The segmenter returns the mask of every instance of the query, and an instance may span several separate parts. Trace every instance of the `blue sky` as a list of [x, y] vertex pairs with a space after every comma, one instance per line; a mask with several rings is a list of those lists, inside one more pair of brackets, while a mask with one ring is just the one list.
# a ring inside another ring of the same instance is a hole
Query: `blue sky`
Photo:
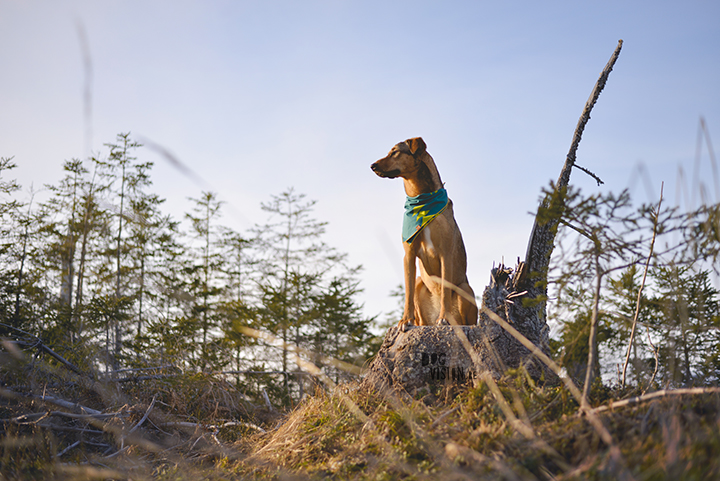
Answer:
[[[328, 223], [326, 242], [349, 254], [351, 263], [364, 265], [362, 298], [369, 316], [396, 307], [388, 292], [402, 281], [400, 228], [404, 197], [401, 182], [377, 178], [368, 167], [400, 140], [422, 135], [445, 181], [468, 252], [470, 283], [479, 295], [487, 282], [491, 263], [523, 256], [540, 190], [558, 176], [583, 104], [620, 38], [625, 41], [622, 53], [588, 124], [578, 154], [578, 163], [598, 174], [606, 183], [601, 187], [577, 170], [570, 181], [585, 191], [621, 190], [631, 185], [637, 202], [656, 201], [663, 180], [668, 202], [684, 201], [676, 194], [680, 167], [688, 181], [697, 176], [715, 196], [707, 149], [701, 151], [699, 172], [694, 175], [699, 119], [704, 116], [711, 135], [720, 145], [720, 3], [708, 1], [664, 2], [304, 1], [74, 1], [0, 0], [0, 156], [15, 156], [17, 180], [26, 188], [60, 180], [62, 160], [88, 156], [123, 131], [161, 145], [199, 174], [230, 205], [223, 222], [241, 231], [266, 220], [259, 203], [292, 186], [317, 202], [315, 217]], [[150, 148], [141, 150], [140, 159], [154, 161], [154, 190], [167, 200], [166, 210], [179, 218], [204, 187], [183, 176]], [[92, 113], [88, 131], [83, 113], [84, 69], [77, 25], [85, 29], [92, 62]], [[648, 181], [636, 179], [639, 162], [646, 167]]]

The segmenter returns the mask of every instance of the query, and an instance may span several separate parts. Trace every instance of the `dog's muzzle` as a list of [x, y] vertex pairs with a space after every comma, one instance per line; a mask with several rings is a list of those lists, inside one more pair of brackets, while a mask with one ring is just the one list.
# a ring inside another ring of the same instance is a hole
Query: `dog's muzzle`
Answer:
[[396, 169], [391, 171], [387, 172], [382, 171], [374, 162], [371, 166], [371, 169], [379, 176], [385, 178], [395, 178], [399, 176], [400, 172], [400, 171]]

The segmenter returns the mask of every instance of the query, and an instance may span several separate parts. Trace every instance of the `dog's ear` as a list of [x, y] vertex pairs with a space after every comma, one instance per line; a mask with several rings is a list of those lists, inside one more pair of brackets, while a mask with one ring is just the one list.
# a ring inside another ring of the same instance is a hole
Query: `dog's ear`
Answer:
[[420, 155], [426, 151], [426, 145], [421, 137], [417, 137], [406, 140], [406, 143], [409, 147], [410, 151], [415, 158]]

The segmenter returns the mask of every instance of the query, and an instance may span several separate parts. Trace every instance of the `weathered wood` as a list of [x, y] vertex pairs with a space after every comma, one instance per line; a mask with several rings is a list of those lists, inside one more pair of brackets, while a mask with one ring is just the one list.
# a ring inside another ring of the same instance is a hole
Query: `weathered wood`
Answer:
[[[390, 389], [404, 391], [412, 395], [429, 386], [441, 387], [471, 382], [484, 371], [489, 371], [499, 374], [502, 370], [502, 365], [492, 363], [496, 359], [492, 354], [482, 329], [477, 326], [409, 326], [404, 327], [394, 326], [389, 329], [377, 356], [372, 363], [365, 378], [366, 383], [379, 390]], [[469, 342], [472, 353], [464, 346], [463, 336]]]
[[590, 114], [602, 91], [620, 53], [623, 43], [621, 39], [614, 52], [599, 77], [585, 105], [575, 130], [569, 151], [553, 192], [545, 197], [538, 209], [526, 252], [523, 269], [524, 274], [519, 276], [515, 283], [520, 287], [529, 289], [528, 298], [541, 300], [537, 306], [537, 311], [542, 311], [542, 316], [544, 322], [545, 299], [547, 292], [547, 271], [551, 255], [554, 248], [554, 242], [560, 217], [564, 209], [564, 198], [572, 170], [575, 165], [577, 150], [586, 125], [590, 118]]
[[610, 410], [610, 411], [624, 407], [637, 405], [656, 399], [675, 396], [688, 395], [715, 394], [720, 394], [720, 388], [713, 387], [701, 388], [686, 388], [671, 390], [664, 390], [656, 391], [652, 393], [623, 400], [600, 406], [591, 410], [595, 413], [598, 413]]
[[[553, 250], [559, 222], [565, 207], [564, 200], [571, 173], [576, 161], [576, 154], [585, 127], [590, 118], [591, 111], [604, 87], [622, 48], [622, 40], [620, 40], [613, 54], [601, 73], [585, 105], [575, 130], [569, 151], [553, 192], [547, 194], [539, 206], [530, 236], [524, 262], [519, 261], [515, 269], [501, 265], [491, 270], [491, 281], [483, 293], [482, 304], [511, 324], [545, 353], [549, 355], [549, 333], [546, 309], [547, 299], [548, 267]], [[503, 360], [510, 366], [522, 364], [528, 357], [530, 352], [511, 336], [502, 336], [499, 326], [486, 315], [481, 313], [479, 323], [487, 330], [493, 345]], [[543, 367], [536, 363], [537, 372], [543, 371]]]

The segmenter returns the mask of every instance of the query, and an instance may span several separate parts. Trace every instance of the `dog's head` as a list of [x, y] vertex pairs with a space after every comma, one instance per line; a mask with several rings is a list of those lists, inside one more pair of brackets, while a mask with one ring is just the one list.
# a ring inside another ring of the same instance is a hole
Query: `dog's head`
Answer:
[[373, 163], [370, 167], [379, 177], [390, 178], [402, 177], [417, 170], [421, 164], [420, 157], [426, 150], [426, 145], [422, 138], [416, 137], [397, 144], [391, 149], [387, 156]]

